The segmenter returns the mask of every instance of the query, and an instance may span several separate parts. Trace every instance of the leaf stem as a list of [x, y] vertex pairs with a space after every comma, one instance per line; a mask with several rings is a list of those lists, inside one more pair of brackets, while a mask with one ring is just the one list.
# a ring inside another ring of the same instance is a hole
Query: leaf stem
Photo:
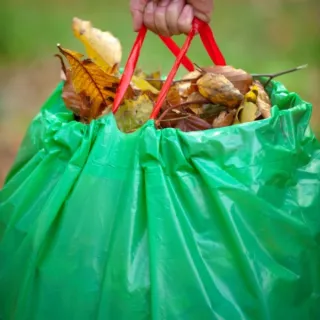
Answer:
[[53, 55], [58, 58], [60, 60], [61, 64], [62, 71], [64, 72], [65, 76], [67, 76], [67, 70], [63, 59], [61, 55], [57, 54]]

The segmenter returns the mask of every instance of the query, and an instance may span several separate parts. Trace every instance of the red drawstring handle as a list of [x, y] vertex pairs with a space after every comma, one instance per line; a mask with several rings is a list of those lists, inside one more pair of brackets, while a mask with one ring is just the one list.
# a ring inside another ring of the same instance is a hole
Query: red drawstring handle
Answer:
[[[208, 24], [196, 18], [193, 21], [192, 27], [183, 46], [180, 50], [171, 38], [165, 37], [161, 37], [162, 40], [177, 57], [175, 62], [159, 94], [156, 104], [152, 113], [149, 119], [155, 119], [160, 111], [161, 107], [163, 104], [170, 88], [173, 80], [181, 63], [183, 63], [190, 72], [194, 69], [192, 64], [192, 70], [190, 66], [191, 61], [185, 56], [195, 35], [199, 33], [204, 46], [215, 65], [226, 65], [225, 60], [214, 38], [213, 32]], [[145, 37], [147, 30], [144, 25], [139, 32], [130, 54], [121, 79], [114, 102], [112, 112], [116, 113], [119, 107], [132, 78]]]

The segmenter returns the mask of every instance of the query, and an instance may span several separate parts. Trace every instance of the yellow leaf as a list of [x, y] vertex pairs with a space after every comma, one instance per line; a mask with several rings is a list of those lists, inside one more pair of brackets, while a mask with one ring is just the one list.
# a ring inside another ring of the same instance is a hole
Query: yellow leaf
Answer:
[[217, 104], [226, 106], [229, 108], [234, 108], [238, 107], [243, 99], [243, 96], [238, 89], [236, 89], [232, 83], [223, 75], [210, 73], [206, 73], [197, 81], [197, 85], [200, 93], [206, 98], [210, 100], [213, 104]]
[[103, 32], [97, 28], [93, 28], [90, 21], [84, 21], [74, 17], [72, 26], [75, 37], [79, 39], [84, 45], [86, 49], [88, 55], [90, 59], [94, 61], [100, 68], [106, 72], [110, 73], [114, 73], [121, 61], [122, 55], [122, 50], [121, 46], [120, 41], [116, 38], [109, 32]]
[[161, 90], [162, 86], [162, 82], [158, 80], [161, 80], [161, 75], [160, 71], [155, 71], [157, 72], [152, 72], [152, 73], [147, 75], [146, 77], [148, 78], [148, 82], [154, 87], [158, 90]]
[[124, 100], [124, 103], [120, 107], [118, 111], [115, 115], [115, 118], [117, 122], [119, 129], [124, 132], [130, 132], [135, 130], [142, 126], [149, 118], [152, 112], [153, 108], [153, 103], [147, 95], [143, 94], [136, 99], [135, 100], [131, 99]]
[[80, 54], [67, 49], [64, 49], [58, 45], [58, 48], [68, 61], [71, 67], [70, 72], [71, 80], [76, 93], [87, 99], [90, 106], [90, 112], [89, 121], [92, 119], [97, 117], [103, 110], [106, 106], [112, 103], [115, 96], [116, 89], [119, 83], [119, 79], [115, 76], [109, 75], [103, 71], [95, 64], [90, 60], [80, 60], [84, 56]]
[[131, 82], [133, 88], [142, 91], [142, 92], [149, 91], [153, 94], [157, 95], [159, 94], [159, 90], [158, 90], [154, 87], [146, 80], [145, 80], [141, 77], [133, 75]]
[[250, 122], [254, 121], [257, 117], [258, 108], [256, 104], [255, 103], [246, 101], [243, 105], [242, 108], [242, 110], [239, 117], [239, 121], [242, 123]]
[[237, 111], [233, 125], [234, 124], [251, 122], [258, 118], [261, 114], [256, 103], [257, 103], [258, 91], [256, 86], [252, 86], [250, 91], [246, 94], [240, 106]]

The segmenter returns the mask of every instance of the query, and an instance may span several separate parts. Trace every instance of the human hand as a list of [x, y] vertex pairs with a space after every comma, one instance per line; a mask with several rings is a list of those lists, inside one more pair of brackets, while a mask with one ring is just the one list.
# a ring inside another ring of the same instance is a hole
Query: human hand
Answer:
[[193, 18], [196, 17], [206, 22], [210, 21], [211, 16], [213, 9], [213, 0], [136, 0], [130, 0], [130, 7], [133, 20], [133, 26], [135, 31], [139, 31], [143, 24], [149, 29], [154, 32], [161, 35], [166, 36], [178, 35], [183, 33], [187, 34], [191, 29]]

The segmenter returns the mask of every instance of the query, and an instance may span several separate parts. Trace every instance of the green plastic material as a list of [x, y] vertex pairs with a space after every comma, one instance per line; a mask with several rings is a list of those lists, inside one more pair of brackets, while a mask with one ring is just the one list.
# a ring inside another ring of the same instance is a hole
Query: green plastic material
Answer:
[[0, 320], [150, 320], [268, 319], [295, 320], [320, 319], [320, 147], [309, 126], [312, 106], [286, 90], [280, 82], [273, 82], [271, 95], [273, 106], [271, 119], [201, 132], [185, 133], [175, 129], [156, 130], [151, 120], [133, 134], [119, 132], [112, 113], [87, 125], [74, 121], [72, 113], [65, 107], [61, 97], [61, 83], [31, 124], [0, 195]]

